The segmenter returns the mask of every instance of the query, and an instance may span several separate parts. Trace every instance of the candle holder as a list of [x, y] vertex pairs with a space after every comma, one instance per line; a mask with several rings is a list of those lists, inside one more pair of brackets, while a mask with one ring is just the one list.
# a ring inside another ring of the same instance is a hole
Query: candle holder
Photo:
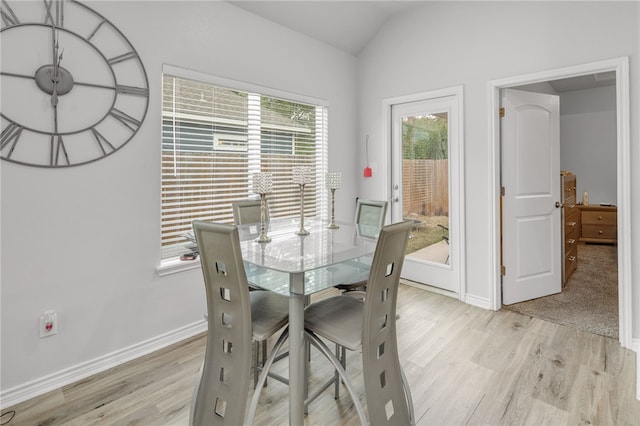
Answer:
[[267, 172], [260, 172], [253, 175], [253, 192], [260, 195], [260, 207], [261, 229], [259, 237], [255, 241], [262, 243], [270, 242], [271, 238], [267, 236], [266, 231], [266, 194], [271, 192], [273, 183], [272, 174]]
[[293, 168], [293, 182], [299, 185], [300, 189], [300, 226], [299, 230], [295, 232], [298, 235], [307, 235], [310, 233], [304, 227], [304, 193], [305, 185], [311, 182], [311, 168], [307, 166], [297, 166]]
[[327, 186], [331, 192], [331, 221], [327, 228], [330, 229], [338, 229], [339, 227], [335, 222], [335, 190], [340, 188], [341, 184], [341, 173], [333, 172], [335, 173], [327, 173]]

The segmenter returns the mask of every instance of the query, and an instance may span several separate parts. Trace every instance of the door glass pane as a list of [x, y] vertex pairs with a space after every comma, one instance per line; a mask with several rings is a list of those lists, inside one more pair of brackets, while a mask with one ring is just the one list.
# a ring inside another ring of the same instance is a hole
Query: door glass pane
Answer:
[[414, 222], [407, 250], [407, 257], [444, 264], [449, 264], [450, 251], [449, 240], [449, 181], [448, 116], [447, 112], [403, 117], [402, 124], [403, 157], [402, 174], [403, 217]]

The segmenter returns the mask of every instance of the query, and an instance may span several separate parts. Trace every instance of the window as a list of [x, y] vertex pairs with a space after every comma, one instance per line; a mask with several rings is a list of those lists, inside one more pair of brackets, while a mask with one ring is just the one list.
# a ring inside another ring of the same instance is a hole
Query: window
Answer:
[[300, 165], [310, 166], [315, 174], [315, 181], [305, 187], [305, 218], [323, 216], [327, 206], [327, 196], [324, 182], [327, 154], [327, 106], [325, 102], [171, 67], [165, 65], [163, 73], [162, 112], [162, 179], [161, 224], [162, 260], [172, 258], [185, 251], [184, 233], [191, 231], [192, 220], [202, 220], [229, 223], [233, 222], [231, 202], [253, 197], [251, 185], [251, 174], [262, 171], [273, 173], [273, 192], [268, 195], [271, 218], [299, 217], [299, 187], [292, 182], [292, 167]]

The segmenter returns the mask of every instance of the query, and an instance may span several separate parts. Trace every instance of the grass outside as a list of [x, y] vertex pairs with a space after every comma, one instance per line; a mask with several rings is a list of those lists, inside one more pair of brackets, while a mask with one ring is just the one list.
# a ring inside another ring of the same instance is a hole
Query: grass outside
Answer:
[[406, 254], [412, 253], [423, 248], [442, 241], [443, 229], [437, 225], [449, 226], [449, 220], [447, 216], [430, 216], [410, 215], [409, 219], [413, 220], [417, 224], [413, 227], [408, 244]]

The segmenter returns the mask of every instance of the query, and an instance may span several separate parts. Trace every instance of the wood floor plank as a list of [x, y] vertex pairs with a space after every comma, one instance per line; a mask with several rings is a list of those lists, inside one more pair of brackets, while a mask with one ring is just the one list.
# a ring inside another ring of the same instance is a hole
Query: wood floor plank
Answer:
[[527, 328], [528, 332], [520, 339], [517, 345], [510, 354], [510, 358], [499, 368], [495, 369], [495, 375], [490, 386], [484, 386], [485, 395], [469, 420], [469, 424], [515, 424], [522, 423], [522, 419], [526, 416], [526, 409], [531, 403], [533, 392], [539, 380], [538, 373], [540, 362], [540, 348], [543, 344], [546, 337], [536, 333], [538, 322], [533, 320]]
[[[635, 353], [623, 348], [614, 340], [507, 311], [488, 311], [464, 304], [452, 298], [402, 284], [398, 302], [398, 341], [401, 361], [410, 383], [418, 425], [572, 425], [577, 424], [638, 426], [640, 417], [640, 401], [635, 399]], [[206, 337], [201, 335], [4, 410], [16, 410], [15, 418], [7, 425], [151, 425], [186, 425], [196, 376], [203, 358]], [[312, 404], [304, 422], [305, 426], [354, 425], [360, 424], [352, 402], [343, 386], [340, 398], [336, 401], [330, 388]], [[262, 391], [256, 419], [256, 425], [279, 425], [288, 423], [288, 387], [271, 379]], [[347, 370], [361, 400], [365, 405], [361, 353], [348, 352]], [[314, 349], [311, 364], [311, 385], [315, 386], [332, 374], [331, 366]], [[287, 365], [285, 361], [274, 368], [279, 372], [287, 375]]]
[[540, 380], [534, 392], [533, 397], [566, 411], [571, 395], [571, 391], [579, 369], [581, 359], [580, 345], [578, 339], [580, 334], [566, 327], [558, 327], [555, 336], [542, 347], [542, 367], [539, 373]]

